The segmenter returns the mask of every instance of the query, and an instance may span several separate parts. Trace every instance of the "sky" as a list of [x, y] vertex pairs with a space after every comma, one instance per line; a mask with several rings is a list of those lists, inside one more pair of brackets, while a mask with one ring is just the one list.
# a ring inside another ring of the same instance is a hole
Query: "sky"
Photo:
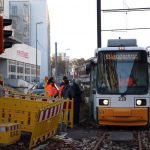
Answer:
[[[94, 52], [97, 47], [97, 8], [96, 4], [97, 0], [47, 0], [49, 5], [51, 36], [51, 53], [53, 54], [55, 51], [55, 42], [57, 42], [57, 51], [66, 53], [71, 59], [76, 58], [82, 58], [87, 59], [94, 56]], [[102, 30], [115, 29], [125, 28], [123, 29], [133, 28], [150, 27], [150, 23], [149, 18], [150, 14], [150, 10], [148, 11], [143, 11], [114, 13], [102, 12]], [[139, 46], [146, 47], [150, 45], [150, 29], [148, 30], [137, 30], [118, 32], [106, 32], [102, 31], [102, 47], [107, 47], [107, 39], [120, 38], [118, 37], [125, 38], [136, 38]], [[139, 8], [150, 7], [150, 0], [101, 0], [101, 10], [108, 9], [116, 9]]]

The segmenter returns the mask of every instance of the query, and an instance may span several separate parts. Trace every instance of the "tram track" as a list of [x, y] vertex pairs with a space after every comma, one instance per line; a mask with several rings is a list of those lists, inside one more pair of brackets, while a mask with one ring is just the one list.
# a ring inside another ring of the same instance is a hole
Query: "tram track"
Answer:
[[138, 134], [138, 140], [139, 150], [142, 150], [142, 146], [141, 135], [139, 131]]
[[94, 150], [98, 150], [98, 149], [100, 146], [106, 135], [106, 132], [104, 132], [102, 136], [101, 136], [96, 144], [93, 149]]
[[[102, 127], [98, 128], [93, 127], [89, 126], [84, 123], [84, 125], [74, 129], [74, 132], [72, 128], [70, 131], [70, 135], [68, 131], [66, 136], [63, 141], [63, 139], [56, 139], [56, 138], [48, 140], [47, 142], [42, 144], [35, 148], [36, 149], [40, 148], [42, 150], [56, 150], [54, 149], [63, 150], [81, 150], [79, 149], [86, 150], [135, 150], [150, 150], [150, 130], [148, 129], [134, 128], [130, 129], [116, 128], [100, 128]], [[6, 150], [18, 149], [23, 150], [28, 150], [25, 148], [27, 144], [23, 144], [21, 147], [19, 143], [11, 146], [5, 147]], [[126, 139], [122, 140], [123, 139], [121, 135], [120, 136], [121, 140], [119, 140], [118, 139], [118, 135], [114, 136], [114, 134], [118, 134], [118, 132], [121, 132], [123, 136], [123, 134], [130, 133], [129, 135], [132, 135], [132, 138], [127, 136], [128, 134], [126, 135]], [[0, 149], [2, 148], [1, 146]]]
[[[116, 141], [111, 139], [111, 133], [109, 131], [105, 131], [100, 137], [97, 137], [98, 139], [95, 145], [92, 150], [113, 150], [111, 149], [118, 150], [124, 150], [124, 149], [128, 150], [132, 149], [137, 150], [149, 150], [150, 148], [150, 142], [149, 135], [150, 137], [149, 133], [150, 134], [149, 130], [137, 131], [139, 130], [136, 130], [132, 131], [128, 131], [133, 134], [133, 139], [121, 141], [117, 140]], [[127, 131], [122, 131], [122, 133], [125, 132]], [[117, 135], [117, 130], [116, 133]], [[113, 132], [112, 130], [111, 132]]]
[[139, 131], [138, 134], [139, 132], [138, 136], [139, 146], [139, 150], [149, 150], [150, 148], [150, 130], [146, 131]]

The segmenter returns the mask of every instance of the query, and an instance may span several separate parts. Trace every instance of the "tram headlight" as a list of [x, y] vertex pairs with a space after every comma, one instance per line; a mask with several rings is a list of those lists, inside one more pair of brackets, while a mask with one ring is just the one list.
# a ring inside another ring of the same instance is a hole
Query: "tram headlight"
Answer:
[[136, 105], [139, 106], [146, 106], [146, 99], [136, 99]]
[[99, 99], [99, 105], [105, 105], [105, 106], [109, 105], [109, 99]]
[[138, 99], [136, 101], [136, 105], [140, 106], [142, 104], [142, 100]]
[[110, 102], [106, 99], [104, 99], [103, 102], [104, 105], [108, 105], [109, 103]]

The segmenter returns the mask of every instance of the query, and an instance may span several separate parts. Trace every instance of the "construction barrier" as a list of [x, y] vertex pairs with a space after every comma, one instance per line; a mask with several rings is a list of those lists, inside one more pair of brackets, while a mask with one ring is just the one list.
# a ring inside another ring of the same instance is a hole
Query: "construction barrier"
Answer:
[[61, 100], [63, 104], [62, 113], [61, 122], [67, 125], [67, 127], [72, 128], [73, 128], [73, 104], [74, 106], [73, 102], [73, 98], [72, 100], [66, 99], [60, 98], [62, 99], [52, 97], [44, 96], [42, 96], [34, 94], [27, 94], [29, 95], [24, 94], [14, 93], [14, 91], [6, 90], [6, 89], [2, 91], [4, 92], [2, 92], [4, 97], [10, 97], [18, 99], [23, 99], [32, 100], [39, 101], [43, 101], [47, 102], [48, 101], [52, 101], [56, 99], [57, 99]]
[[63, 101], [60, 99], [56, 99], [40, 97], [37, 96], [35, 101], [35, 97], [33, 97], [34, 101], [30, 96], [26, 95], [13, 94], [9, 91], [3, 90], [3, 95], [0, 99], [0, 124], [7, 123], [19, 123], [21, 126], [21, 131], [31, 133], [29, 148], [31, 148], [44, 141], [56, 134], [58, 124], [61, 120], [63, 105]]
[[65, 99], [63, 104], [62, 119], [62, 123], [66, 124], [67, 127], [73, 128], [73, 100], [71, 100]]
[[3, 123], [1, 124], [0, 125], [0, 144], [6, 144], [4, 145], [12, 144], [19, 140], [21, 135], [20, 126], [20, 124], [18, 123]]
[[67, 125], [66, 126], [66, 127], [73, 128], [73, 100], [64, 99], [35, 95], [35, 94], [30, 95], [22, 94], [6, 89], [3, 88], [2, 93], [2, 97], [0, 97], [0, 123], [19, 123], [21, 126], [21, 131], [23, 132], [27, 132], [31, 133], [31, 138], [29, 148], [31, 148], [40, 143], [46, 140], [56, 134], [57, 128], [59, 123]]

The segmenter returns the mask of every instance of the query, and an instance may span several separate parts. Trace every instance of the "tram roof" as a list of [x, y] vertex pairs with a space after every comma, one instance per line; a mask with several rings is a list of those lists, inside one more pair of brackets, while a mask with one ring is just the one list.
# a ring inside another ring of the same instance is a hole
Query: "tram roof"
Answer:
[[126, 51], [126, 50], [130, 51], [131, 49], [131, 51], [142, 50], [147, 51], [146, 48], [140, 47], [101, 47], [103, 48], [99, 48], [95, 50], [95, 54], [96, 53], [100, 51]]
[[108, 39], [107, 46], [108, 47], [137, 47], [137, 40], [135, 39], [124, 39], [118, 38], [120, 39]]

